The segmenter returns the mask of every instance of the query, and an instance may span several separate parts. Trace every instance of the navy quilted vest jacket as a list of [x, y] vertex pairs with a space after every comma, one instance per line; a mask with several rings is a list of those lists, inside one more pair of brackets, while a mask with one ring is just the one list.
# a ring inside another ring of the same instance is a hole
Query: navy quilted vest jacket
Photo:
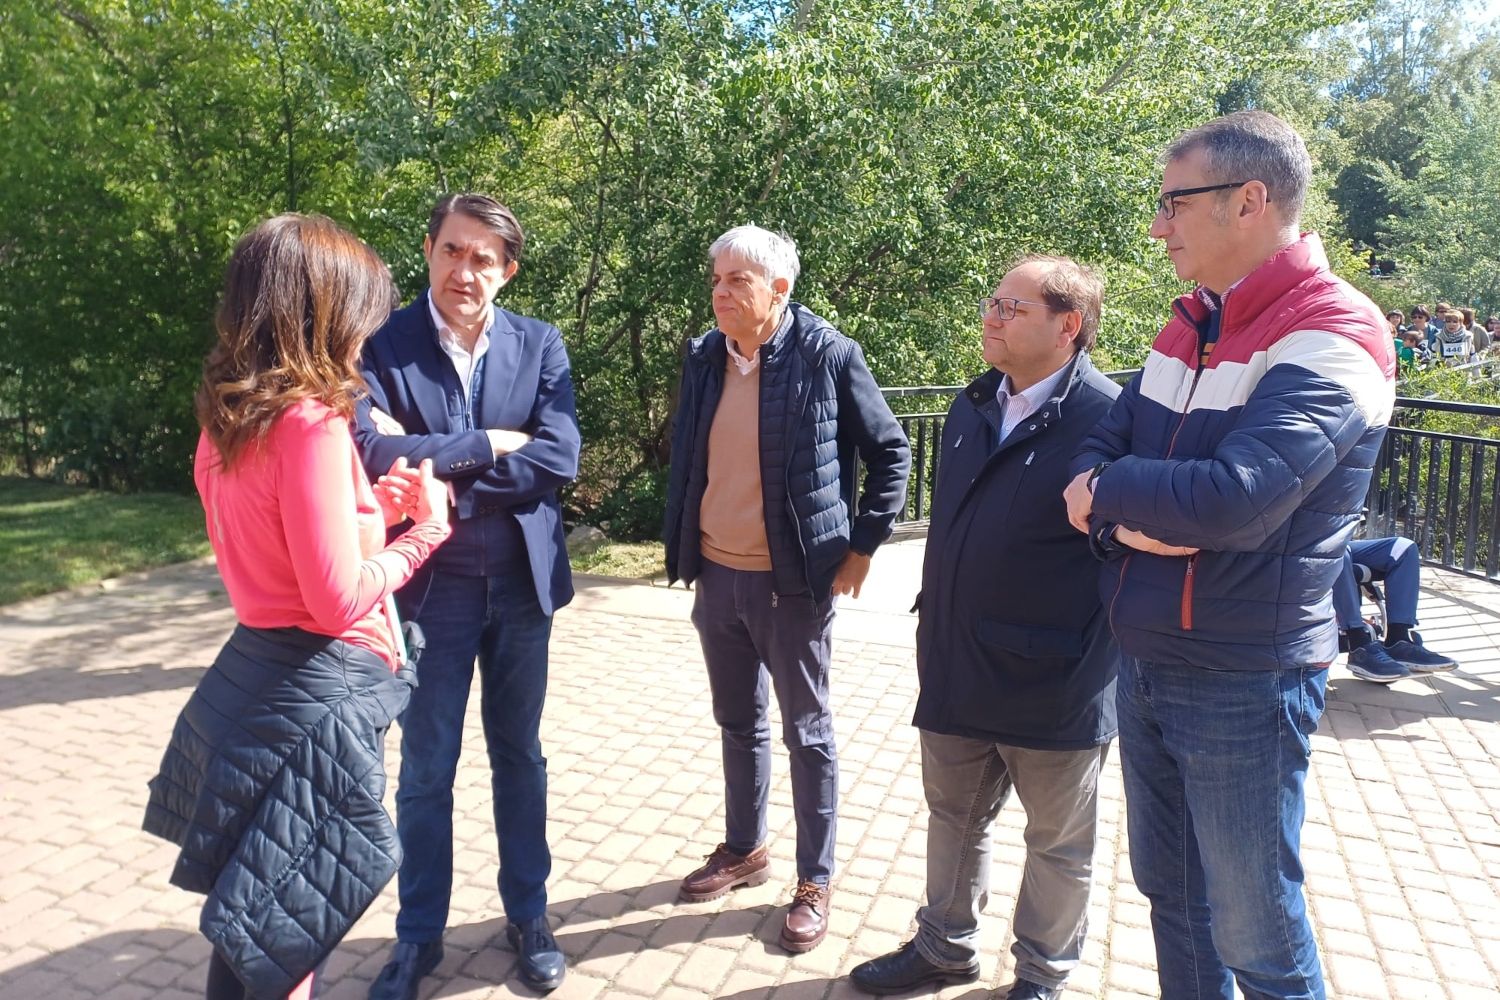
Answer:
[[383, 733], [408, 702], [414, 678], [410, 666], [395, 675], [379, 656], [344, 642], [293, 628], [260, 629], [238, 626], [180, 713], [158, 775], [152, 779], [144, 829], [182, 847], [170, 881], [181, 888], [207, 895], [199, 927], [254, 996], [285, 996], [328, 955], [398, 870], [401, 854], [396, 831], [381, 802], [384, 790]]
[[[909, 444], [867, 367], [859, 345], [798, 303], [791, 303], [793, 324], [761, 347], [760, 456], [767, 536], [777, 593], [827, 596], [838, 567], [850, 549], [869, 555], [887, 538], [904, 503], [910, 456]], [[692, 583], [701, 569], [699, 511], [707, 482], [707, 440], [722, 389], [727, 353], [724, 334], [716, 329], [691, 342], [685, 359], [675, 428], [664, 530], [668, 579]], [[856, 460], [862, 460], [868, 471], [855, 513]]]

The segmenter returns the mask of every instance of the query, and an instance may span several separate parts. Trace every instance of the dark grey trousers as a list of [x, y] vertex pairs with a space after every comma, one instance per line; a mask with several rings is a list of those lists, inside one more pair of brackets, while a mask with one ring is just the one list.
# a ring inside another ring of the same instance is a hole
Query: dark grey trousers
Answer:
[[837, 758], [828, 700], [833, 600], [774, 594], [771, 573], [733, 570], [705, 559], [696, 587], [692, 620], [700, 635], [711, 688], [714, 719], [721, 728], [726, 795], [726, 845], [743, 854], [765, 842], [771, 766], [769, 691], [773, 685], [783, 721], [783, 740], [789, 752], [793, 804], [797, 827], [797, 878], [826, 883], [833, 873], [837, 790]]

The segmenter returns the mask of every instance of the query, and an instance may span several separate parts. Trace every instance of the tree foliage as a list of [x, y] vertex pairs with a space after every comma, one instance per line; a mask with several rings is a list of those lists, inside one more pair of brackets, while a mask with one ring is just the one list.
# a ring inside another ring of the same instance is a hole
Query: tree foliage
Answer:
[[1291, 0], [1264, 8], [1219, 0], [1158, 0], [759, 2], [720, 0], [11, 0], [0, 13], [0, 116], [7, 129], [0, 223], [0, 450], [38, 472], [59, 465], [96, 483], [132, 487], [185, 484], [192, 429], [188, 400], [207, 343], [222, 263], [236, 235], [279, 210], [320, 211], [350, 225], [383, 253], [408, 297], [422, 288], [420, 237], [427, 207], [440, 190], [485, 189], [511, 204], [528, 230], [529, 248], [505, 304], [559, 324], [574, 360], [587, 451], [574, 510], [616, 519], [650, 507], [663, 467], [682, 343], [711, 325], [703, 252], [718, 232], [745, 221], [785, 230], [799, 242], [804, 268], [796, 296], [863, 342], [878, 380], [887, 385], [966, 380], [980, 366], [973, 301], [988, 291], [1005, 259], [1025, 251], [1065, 252], [1101, 265], [1112, 283], [1100, 351], [1105, 365], [1134, 363], [1178, 286], [1146, 237], [1159, 150], [1175, 132], [1212, 115], [1225, 88], [1284, 62], [1308, 33], [1355, 15], [1356, 0]]
[[1474, 93], [1462, 95], [1431, 114], [1427, 161], [1409, 179], [1392, 165], [1380, 164], [1375, 174], [1402, 212], [1389, 218], [1386, 226], [1391, 244], [1411, 266], [1411, 283], [1420, 294], [1484, 306], [1492, 312], [1500, 306], [1500, 162], [1473, 142], [1474, 135], [1500, 137], [1500, 87], [1490, 82]]
[[1407, 309], [1413, 300], [1443, 298], [1500, 305], [1494, 250], [1496, 177], [1488, 151], [1500, 135], [1495, 109], [1500, 102], [1500, 41], [1491, 30], [1472, 31], [1466, 16], [1475, 5], [1465, 0], [1378, 0], [1361, 21], [1322, 33], [1299, 61], [1274, 68], [1244, 85], [1265, 106], [1295, 118], [1303, 127], [1329, 188], [1332, 228], [1374, 252], [1373, 258], [1395, 262], [1403, 278], [1397, 298], [1377, 288], [1375, 297]]

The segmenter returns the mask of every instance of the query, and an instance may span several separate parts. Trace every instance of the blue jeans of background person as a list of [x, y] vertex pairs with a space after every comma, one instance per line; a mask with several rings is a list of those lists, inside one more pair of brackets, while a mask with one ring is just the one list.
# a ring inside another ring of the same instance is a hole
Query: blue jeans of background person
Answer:
[[538, 735], [546, 689], [551, 618], [541, 611], [529, 571], [486, 577], [435, 573], [418, 617], [427, 641], [411, 702], [402, 717], [402, 757], [397, 795], [397, 826], [404, 854], [398, 880], [400, 904], [396, 925], [398, 940], [421, 944], [439, 939], [447, 923], [452, 882], [454, 777], [461, 750], [464, 721], [477, 655], [481, 685], [481, 718], [490, 762], [494, 816], [500, 859], [499, 890], [504, 911], [513, 923], [544, 914], [551, 857], [546, 838], [547, 775]]
[[789, 751], [793, 806], [797, 829], [797, 879], [827, 884], [833, 872], [837, 791], [837, 758], [827, 692], [834, 606], [831, 596], [815, 602], [809, 595], [776, 595], [772, 589], [772, 573], [730, 569], [705, 559], [696, 585], [692, 619], [700, 636], [710, 683], [714, 719], [720, 725], [726, 794], [726, 845], [741, 855], [765, 842], [771, 768], [769, 689], [774, 686], [783, 721], [783, 739]]
[[1326, 669], [1312, 666], [1274, 671], [1227, 671], [1143, 661], [1123, 654], [1118, 685], [1119, 743], [1127, 807], [1130, 854], [1136, 885], [1149, 901], [1163, 1000], [1232, 1000], [1235, 980], [1247, 1000], [1323, 1000], [1325, 993], [1316, 947], [1306, 913], [1299, 853], [1310, 737], [1324, 709]]
[[1420, 583], [1420, 553], [1412, 539], [1397, 536], [1352, 541], [1346, 551], [1341, 572], [1334, 584], [1332, 595], [1338, 627], [1345, 631], [1362, 623], [1360, 587], [1354, 574], [1355, 563], [1369, 567], [1375, 579], [1382, 581], [1385, 590], [1387, 623], [1416, 625]]

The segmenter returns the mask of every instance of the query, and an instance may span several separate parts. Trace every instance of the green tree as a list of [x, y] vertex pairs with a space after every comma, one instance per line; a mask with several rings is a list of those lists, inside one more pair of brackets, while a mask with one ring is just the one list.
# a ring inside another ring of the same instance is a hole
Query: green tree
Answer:
[[441, 189], [488, 189], [515, 207], [530, 235], [521, 275], [505, 292], [505, 305], [553, 320], [563, 329], [575, 364], [587, 450], [573, 509], [645, 533], [656, 514], [681, 347], [711, 324], [704, 251], [716, 234], [743, 221], [784, 229], [799, 242], [805, 267], [796, 296], [863, 342], [877, 376], [886, 385], [967, 380], [980, 365], [973, 301], [988, 290], [1006, 259], [1029, 249], [1067, 253], [1103, 265], [1111, 283], [1101, 361], [1136, 363], [1179, 286], [1146, 235], [1160, 149], [1177, 130], [1211, 116], [1225, 88], [1285, 63], [1308, 33], [1355, 15], [1358, 0], [1289, 0], [1264, 10], [1222, 0], [1005, 2], [659, 0], [17, 0], [0, 11], [0, 117], [11, 141], [0, 149], [0, 366], [0, 448], [45, 472], [54, 461], [92, 481], [128, 487], [184, 483], [193, 430], [188, 401], [206, 343], [221, 265], [236, 235], [275, 210], [321, 211], [351, 225], [387, 257], [406, 296], [421, 290], [420, 238], [427, 208]]
[[253, 19], [244, 6], [183, 0], [138, 5], [91, 0], [18, 0], [0, 11], [0, 112], [7, 134], [0, 213], [0, 412], [10, 419], [8, 440], [30, 472], [56, 465], [94, 485], [135, 488], [185, 485], [192, 444], [191, 393], [211, 335], [211, 318], [223, 260], [233, 239], [251, 223], [272, 211], [304, 207], [328, 163], [316, 102], [299, 46], [310, 42], [297, 11], [283, 4], [256, 4]]
[[1500, 200], [1500, 163], [1473, 140], [1475, 136], [1500, 137], [1500, 83], [1487, 83], [1476, 92], [1464, 94], [1429, 115], [1428, 161], [1410, 179], [1386, 164], [1376, 174], [1402, 212], [1388, 219], [1387, 226], [1392, 247], [1410, 267], [1409, 285], [1419, 298], [1444, 298], [1490, 311], [1500, 310]]

